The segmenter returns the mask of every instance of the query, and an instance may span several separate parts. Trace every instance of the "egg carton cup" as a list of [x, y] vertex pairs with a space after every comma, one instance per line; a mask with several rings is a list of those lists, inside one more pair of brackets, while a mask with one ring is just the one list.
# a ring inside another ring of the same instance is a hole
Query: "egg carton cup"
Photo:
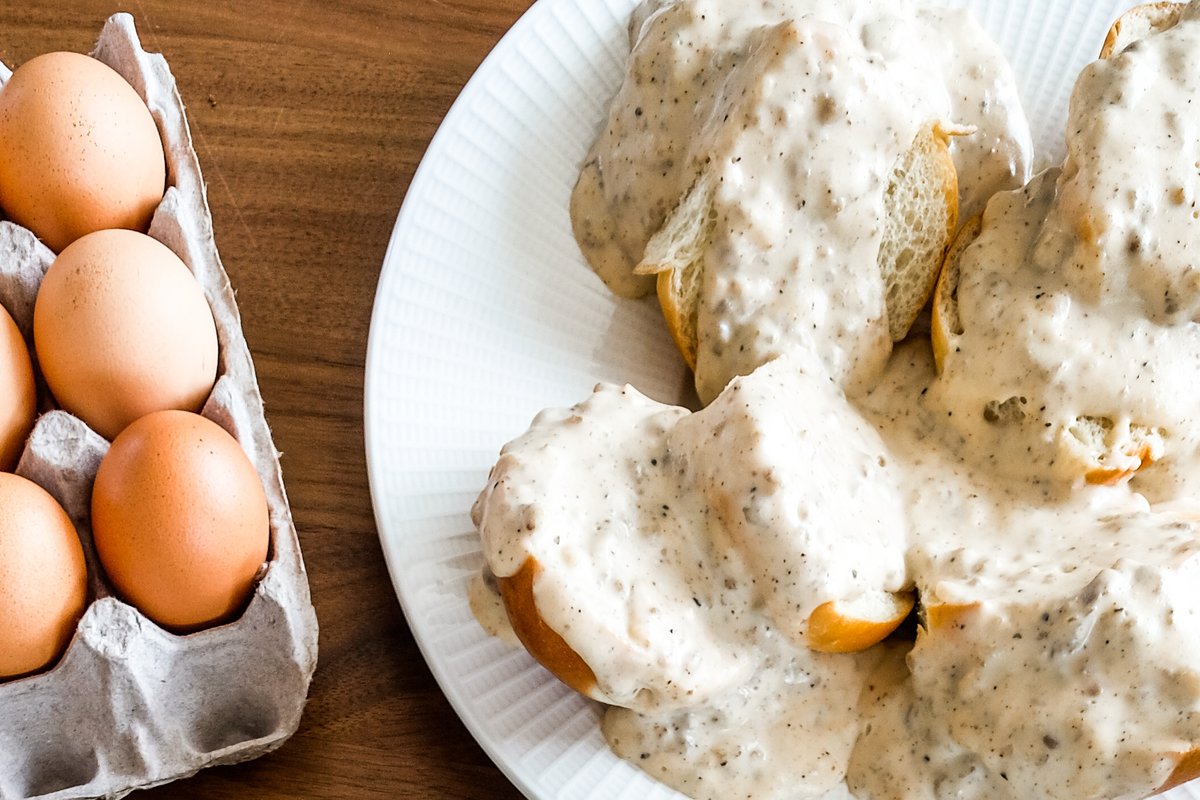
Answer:
[[[317, 626], [294, 524], [234, 295], [216, 249], [205, 189], [181, 100], [164, 57], [142, 50], [130, 15], [117, 13], [105, 24], [92, 55], [120, 72], [145, 100], [158, 126], [166, 153], [168, 190], [151, 223], [150, 234], [171, 248], [193, 272], [212, 308], [219, 338], [218, 380], [202, 412], [237, 438], [262, 479], [270, 511], [270, 552], [250, 602], [236, 621], [182, 637], [165, 631], [115, 595], [97, 559], [90, 530], [90, 501], [93, 478], [109, 443], [76, 417], [56, 408], [44, 386], [39, 386], [40, 415], [16, 471], [43, 486], [62, 504], [78, 529], [89, 569], [89, 605], [63, 658], [48, 672], [0, 684], [0, 798], [115, 798], [193, 774], [204, 767], [250, 760], [280, 746], [297, 728], [317, 659]], [[30, 344], [34, 301], [40, 282], [55, 256], [26, 229], [4, 220], [0, 225], [0, 299]], [[0, 64], [0, 85], [12, 74]]]

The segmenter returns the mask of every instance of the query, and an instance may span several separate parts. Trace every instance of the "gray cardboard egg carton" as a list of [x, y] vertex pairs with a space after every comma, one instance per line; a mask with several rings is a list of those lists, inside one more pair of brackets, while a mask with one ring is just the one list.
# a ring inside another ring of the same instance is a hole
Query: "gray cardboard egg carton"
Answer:
[[[54, 408], [43, 387], [39, 391], [42, 412], [16, 471], [42, 485], [61, 502], [79, 529], [89, 567], [90, 604], [64, 657], [50, 672], [0, 684], [0, 799], [114, 797], [193, 774], [203, 767], [252, 759], [277, 747], [296, 730], [316, 662], [317, 626], [296, 534], [233, 292], [216, 250], [204, 186], [181, 101], [165, 59], [142, 51], [131, 17], [120, 13], [107, 22], [92, 54], [124, 75], [146, 101], [160, 129], [167, 155], [169, 187], [149, 232], [177, 253], [197, 277], [215, 314], [220, 346], [219, 379], [202, 413], [233, 434], [248, 454], [264, 484], [270, 508], [271, 538], [269, 561], [246, 611], [232, 623], [183, 637], [169, 634], [114, 596], [99, 567], [91, 541], [89, 510], [92, 480], [108, 443], [74, 416]], [[30, 343], [34, 299], [40, 280], [55, 256], [28, 231], [9, 222], [0, 222], [0, 298]], [[0, 64], [0, 85], [11, 73]]]

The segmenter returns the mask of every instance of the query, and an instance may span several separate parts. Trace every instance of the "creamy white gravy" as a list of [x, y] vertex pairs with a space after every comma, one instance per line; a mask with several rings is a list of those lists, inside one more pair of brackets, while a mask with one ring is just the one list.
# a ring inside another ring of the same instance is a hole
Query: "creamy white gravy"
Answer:
[[[888, 356], [869, 389], [848, 395], [826, 352], [808, 342], [732, 381], [711, 405], [695, 413], [649, 400], [631, 387], [601, 386], [578, 407], [542, 412], [527, 433], [507, 445], [473, 511], [490, 573], [510, 577], [531, 557], [544, 567], [533, 589], [540, 615], [592, 668], [607, 708], [603, 732], [616, 753], [694, 798], [1014, 799], [1143, 798], [1161, 786], [1200, 740], [1200, 507], [1194, 500], [1200, 468], [1193, 387], [1200, 385], [1200, 292], [1195, 267], [1200, 249], [1200, 112], [1200, 5], [1196, 1], [1178, 26], [1086, 69], [1073, 93], [1064, 166], [988, 203], [982, 234], [961, 259], [960, 320], [939, 376], [924, 341], [907, 341]], [[894, 641], [851, 656], [818, 654], [804, 644], [808, 614], [822, 602], [915, 586], [925, 615], [915, 645]], [[1107, 486], [1085, 480], [1093, 456], [1077, 447], [1072, 428], [1083, 418], [1107, 422], [1102, 446], [1119, 451], [1130, 438], [1152, 437], [1154, 464], [1107, 455], [1136, 472]], [[709, 63], [704, 57], [656, 67], [668, 72]], [[779, 6], [750, 0], [751, 18]], [[697, 52], [684, 36], [672, 58]]]
[[699, 308], [696, 383], [701, 400], [708, 403], [734, 375], [742, 375], [797, 345], [816, 350], [838, 383], [851, 389], [873, 384], [891, 349], [882, 278], [876, 266], [883, 230], [884, 193], [893, 165], [927, 123], [974, 132], [953, 142], [964, 214], [975, 214], [992, 192], [1020, 185], [1028, 176], [1029, 136], [1009, 67], [998, 49], [966, 13], [889, 0], [688, 0], [651, 2], [633, 17], [629, 66], [605, 126], [587, 158], [570, 204], [577, 240], [592, 266], [614, 292], [631, 297], [651, 291], [654, 277], [633, 274], [648, 241], [702, 173], [715, 185], [712, 232], [706, 249]]
[[[1191, 5], [1180, 25], [1084, 69], [1074, 89], [1067, 131], [1067, 158], [1062, 168], [1042, 175], [1021, 193], [1000, 195], [988, 207], [983, 234], [963, 258], [958, 300], [965, 331], [954, 338], [942, 378], [933, 388], [934, 399], [978, 455], [987, 457], [993, 470], [1038, 477], [1051, 472], [1068, 479], [1080, 469], [1071, 429], [1081, 416], [1111, 422], [1110, 442], [1116, 444], [1139, 428], [1164, 441], [1173, 455], [1138, 473], [1133, 483], [1152, 500], [1199, 492], [1200, 476], [1196, 454], [1200, 429], [1195, 394], [1200, 352], [1200, 104], [1200, 48], [1197, 44], [1197, 6]], [[1002, 403], [1017, 397], [1018, 413], [992, 424], [978, 412], [990, 403]]]

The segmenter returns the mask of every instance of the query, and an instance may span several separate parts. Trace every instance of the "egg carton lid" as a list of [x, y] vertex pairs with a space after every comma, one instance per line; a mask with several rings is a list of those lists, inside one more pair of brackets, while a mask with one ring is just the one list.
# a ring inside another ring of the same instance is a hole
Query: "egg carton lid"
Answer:
[[[214, 312], [220, 348], [217, 384], [201, 413], [237, 437], [263, 482], [270, 513], [270, 552], [255, 591], [242, 615], [233, 622], [182, 637], [166, 632], [116, 596], [97, 561], [91, 537], [89, 511], [92, 481], [109, 443], [76, 417], [55, 408], [43, 389], [41, 412], [16, 471], [45, 487], [63, 505], [77, 527], [88, 563], [90, 604], [63, 659], [49, 672], [0, 684], [0, 799], [114, 798], [191, 775], [207, 766], [251, 760], [279, 746], [297, 729], [317, 659], [317, 624], [294, 524], [233, 291], [217, 252], [205, 187], [180, 97], [165, 58], [142, 50], [131, 15], [121, 13], [107, 20], [92, 55], [120, 72], [145, 100], [158, 126], [166, 154], [168, 188], [149, 233], [172, 249], [194, 273]], [[33, 306], [38, 285], [55, 256], [27, 230], [6, 220], [0, 223], [0, 301], [12, 314], [28, 343], [31, 339]], [[0, 85], [12, 74], [0, 63]]]

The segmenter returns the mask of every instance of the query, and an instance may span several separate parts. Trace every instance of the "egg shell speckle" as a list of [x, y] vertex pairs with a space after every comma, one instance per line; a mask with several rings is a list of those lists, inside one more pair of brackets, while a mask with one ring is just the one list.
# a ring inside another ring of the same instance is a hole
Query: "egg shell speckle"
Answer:
[[209, 395], [216, 378], [218, 347], [214, 320], [201, 288], [182, 261], [166, 246], [141, 233], [118, 229], [98, 231], [81, 237], [62, 251], [44, 276], [34, 306], [34, 342], [43, 375], [58, 402], [111, 441], [129, 423], [150, 412], [172, 408], [198, 412]]
[[80, 236], [100, 229], [121, 228], [145, 231], [164, 191], [165, 163], [158, 131], [144, 104], [122, 75], [102, 62], [79, 53], [57, 52], [39, 55], [22, 64], [0, 97], [0, 203], [11, 219], [33, 230], [50, 248], [58, 252]]
[[162, 626], [175, 631], [192, 631], [236, 617], [252, 591], [256, 576], [268, 555], [269, 529], [267, 501], [256, 473], [235, 440], [218, 425], [195, 413], [166, 409], [141, 417], [125, 429], [113, 442], [98, 469], [92, 492], [91, 519], [97, 552], [109, 579], [121, 596]]

